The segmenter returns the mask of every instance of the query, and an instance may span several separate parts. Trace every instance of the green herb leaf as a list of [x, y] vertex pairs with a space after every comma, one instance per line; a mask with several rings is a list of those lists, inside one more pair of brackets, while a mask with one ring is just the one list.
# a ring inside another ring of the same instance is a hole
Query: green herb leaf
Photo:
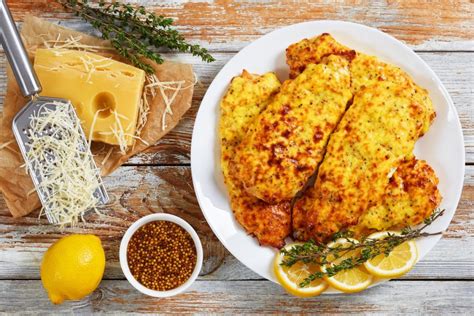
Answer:
[[56, 0], [66, 8], [72, 10], [75, 15], [79, 16], [88, 22], [95, 28], [101, 32], [103, 38], [109, 40], [118, 53], [129, 61], [135, 66], [144, 70], [150, 74], [154, 72], [153, 67], [144, 60], [149, 59], [160, 64], [164, 61], [160, 53], [156, 52], [155, 49], [165, 48], [176, 51], [190, 53], [194, 56], [199, 56], [204, 62], [211, 62], [216, 61], [205, 48], [187, 43], [185, 39], [177, 30], [172, 27], [173, 20], [146, 10], [143, 6], [135, 7], [129, 4], [118, 2], [113, 2], [109, 3], [102, 0], [97, 3], [91, 3], [87, 0]]

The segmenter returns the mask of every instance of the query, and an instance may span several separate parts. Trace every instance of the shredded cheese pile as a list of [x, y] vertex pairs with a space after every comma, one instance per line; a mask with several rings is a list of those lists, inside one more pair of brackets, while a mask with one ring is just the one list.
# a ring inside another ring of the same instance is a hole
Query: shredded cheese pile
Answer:
[[[100, 180], [100, 170], [95, 166], [92, 155], [86, 147], [79, 121], [75, 119], [71, 114], [69, 105], [61, 102], [53, 102], [43, 104], [38, 112], [31, 118], [30, 127], [27, 133], [30, 140], [27, 146], [26, 160], [28, 168], [33, 175], [40, 180], [36, 188], [42, 199], [43, 208], [41, 213], [46, 212], [53, 222], [61, 225], [68, 224], [75, 225], [86, 211], [92, 209], [98, 212], [97, 207], [100, 201], [94, 194], [101, 185]], [[54, 109], [46, 108], [48, 104], [54, 104]]]

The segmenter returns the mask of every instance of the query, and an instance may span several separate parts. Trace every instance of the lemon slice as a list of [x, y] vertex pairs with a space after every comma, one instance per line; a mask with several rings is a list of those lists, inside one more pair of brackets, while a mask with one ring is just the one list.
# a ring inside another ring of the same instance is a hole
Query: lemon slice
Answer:
[[[319, 266], [315, 264], [298, 262], [290, 267], [282, 266], [281, 263], [285, 256], [279, 251], [275, 257], [274, 264], [274, 272], [279, 282], [286, 291], [293, 295], [301, 297], [310, 297], [320, 295], [327, 287], [327, 283], [322, 279], [318, 279], [313, 281], [308, 285], [304, 287], [300, 287], [299, 284], [305, 280], [309, 276], [313, 273], [320, 271]], [[284, 247], [287, 251], [296, 245], [301, 245], [301, 243], [293, 243]]]
[[[346, 293], [353, 293], [361, 291], [367, 288], [373, 282], [373, 277], [362, 265], [348, 270], [343, 270], [331, 277], [326, 277], [327, 282], [334, 288]], [[326, 272], [329, 266], [336, 265], [342, 262], [342, 261], [351, 257], [358, 257], [359, 255], [358, 250], [352, 250], [341, 254], [339, 258], [331, 257], [326, 258], [332, 263], [321, 267], [321, 272]], [[358, 243], [358, 240], [347, 238], [341, 238], [328, 244], [327, 246], [332, 248], [340, 246], [344, 249], [345, 248], [350, 247], [351, 243]]]
[[[411, 240], [401, 244], [393, 249], [388, 256], [382, 254], [364, 263], [367, 270], [373, 275], [382, 278], [393, 278], [401, 276], [411, 270], [417, 261], [418, 255], [418, 250], [416, 244], [413, 240]], [[389, 233], [400, 235], [396, 232], [389, 232], [380, 232], [372, 234], [367, 238], [374, 239], [378, 239], [387, 237]]]

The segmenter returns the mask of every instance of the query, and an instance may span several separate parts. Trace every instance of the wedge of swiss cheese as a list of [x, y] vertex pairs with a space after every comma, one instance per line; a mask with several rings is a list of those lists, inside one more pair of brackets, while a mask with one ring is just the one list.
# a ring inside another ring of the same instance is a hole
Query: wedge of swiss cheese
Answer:
[[[35, 58], [34, 66], [42, 87], [41, 95], [45, 96], [62, 98], [70, 100], [75, 108], [87, 137], [93, 140], [115, 145], [126, 143], [127, 147], [133, 143], [137, 122], [140, 103], [145, 77], [145, 72], [135, 67], [89, 52], [61, 49], [37, 49]], [[91, 125], [94, 129], [91, 134]]]

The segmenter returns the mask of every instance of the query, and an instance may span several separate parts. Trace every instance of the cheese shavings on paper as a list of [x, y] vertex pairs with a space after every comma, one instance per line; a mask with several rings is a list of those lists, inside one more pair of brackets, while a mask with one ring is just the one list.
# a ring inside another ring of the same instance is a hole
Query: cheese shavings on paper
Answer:
[[[163, 132], [167, 128], [166, 121], [166, 115], [173, 115], [172, 105], [180, 91], [193, 87], [197, 84], [197, 77], [194, 73], [194, 81], [190, 84], [183, 87], [186, 82], [185, 80], [173, 81], [160, 81], [156, 75], [150, 75], [146, 77], [146, 82], [144, 90], [143, 102], [141, 103], [140, 113], [146, 113], [146, 109], [149, 109], [147, 101], [147, 95], [156, 96], [156, 91], [158, 90], [165, 104], [165, 109], [163, 112], [161, 120], [162, 124], [161, 123]], [[138, 127], [145, 125], [147, 119], [143, 120], [144, 114], [139, 115], [139, 120]], [[171, 95], [167, 94], [168, 90], [172, 92]], [[137, 130], [141, 130], [139, 127]]]

